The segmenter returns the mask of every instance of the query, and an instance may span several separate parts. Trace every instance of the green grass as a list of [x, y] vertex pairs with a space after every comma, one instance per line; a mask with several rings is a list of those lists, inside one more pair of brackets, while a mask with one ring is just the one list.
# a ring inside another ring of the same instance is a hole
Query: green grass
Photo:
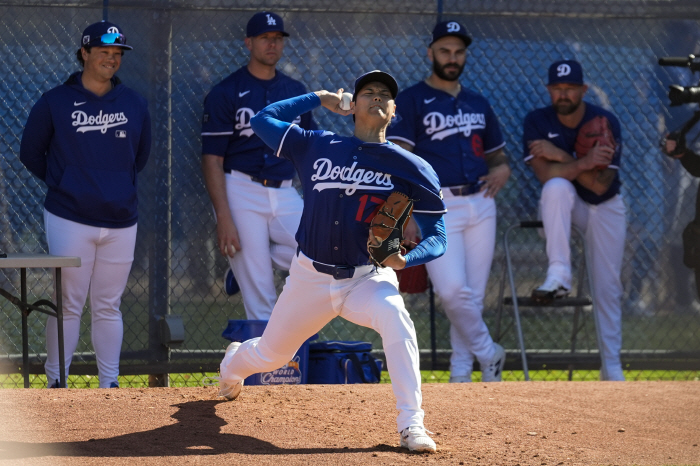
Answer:
[[[700, 371], [635, 371], [625, 371], [625, 375], [628, 381], [700, 381]], [[216, 384], [215, 378], [218, 373], [195, 373], [191, 374], [170, 374], [170, 387], [198, 387]], [[568, 381], [568, 371], [551, 371], [530, 371], [530, 379], [534, 381]], [[148, 388], [148, 375], [136, 375], [132, 376], [119, 376], [120, 387], [127, 388]], [[98, 388], [98, 378], [94, 376], [77, 376], [68, 377], [68, 387], [73, 388]], [[449, 379], [449, 371], [421, 371], [423, 383], [447, 383]], [[23, 388], [23, 382], [21, 374], [9, 374], [0, 377], [0, 388]], [[573, 372], [573, 381], [599, 381], [599, 371], [587, 371], [582, 370]], [[46, 377], [42, 375], [30, 375], [30, 388], [47, 388]], [[524, 381], [523, 371], [508, 371], [504, 373], [504, 382], [517, 381]], [[481, 382], [481, 372], [474, 372], [473, 377], [473, 382]], [[382, 375], [382, 383], [390, 383], [388, 372], [384, 371]]]

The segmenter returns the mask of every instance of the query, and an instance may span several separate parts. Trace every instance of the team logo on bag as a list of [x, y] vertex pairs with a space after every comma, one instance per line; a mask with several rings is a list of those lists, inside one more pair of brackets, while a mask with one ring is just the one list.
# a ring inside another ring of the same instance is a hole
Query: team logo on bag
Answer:
[[290, 384], [301, 384], [302, 380], [302, 375], [300, 369], [300, 356], [296, 355], [292, 360], [282, 367], [274, 371], [260, 374], [260, 383], [263, 385]]

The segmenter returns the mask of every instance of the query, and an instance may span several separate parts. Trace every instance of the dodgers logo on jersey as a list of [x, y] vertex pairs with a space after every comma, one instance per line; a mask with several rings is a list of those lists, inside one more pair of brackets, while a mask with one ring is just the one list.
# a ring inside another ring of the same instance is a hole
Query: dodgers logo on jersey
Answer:
[[[254, 133], [250, 125], [250, 121], [252, 117], [256, 114], [253, 110], [249, 108], [244, 107], [237, 110], [235, 120], [236, 118], [236, 123], [234, 126], [235, 130], [239, 131], [239, 136], [244, 137], [251, 137]], [[299, 116], [291, 122], [298, 125], [301, 123], [301, 117]], [[205, 123], [208, 119], [208, 115], [205, 114]]]
[[72, 125], [78, 127], [76, 132], [81, 133], [98, 130], [103, 134], [107, 133], [107, 129], [128, 123], [128, 119], [123, 112], [113, 113], [104, 113], [101, 111], [96, 115], [89, 115], [83, 111], [74, 111], [71, 115], [73, 120]]
[[324, 158], [316, 160], [312, 167], [317, 170], [315, 174], [311, 176], [311, 181], [338, 180], [341, 181], [320, 182], [315, 184], [313, 189], [320, 192], [326, 189], [345, 189], [345, 195], [353, 195], [357, 189], [362, 189], [380, 191], [393, 190], [394, 186], [391, 180], [391, 174], [356, 168], [358, 162], [354, 162], [350, 167], [335, 166], [330, 159]]
[[571, 69], [569, 65], [567, 64], [559, 64], [557, 68], [557, 76], [560, 77], [567, 76], [571, 73]]
[[432, 135], [431, 140], [442, 140], [447, 137], [461, 132], [465, 137], [469, 137], [473, 130], [486, 129], [485, 115], [482, 113], [462, 113], [460, 108], [457, 115], [444, 115], [438, 112], [431, 112], [426, 115], [423, 120], [426, 130], [426, 135]]

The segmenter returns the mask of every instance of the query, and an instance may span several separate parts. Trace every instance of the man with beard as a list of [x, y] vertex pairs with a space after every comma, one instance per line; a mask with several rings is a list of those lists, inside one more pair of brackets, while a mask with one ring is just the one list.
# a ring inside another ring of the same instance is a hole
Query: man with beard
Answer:
[[[567, 296], [571, 286], [570, 235], [572, 222], [583, 232], [586, 249], [586, 258], [591, 267], [594, 312], [598, 315], [601, 339], [601, 380], [624, 380], [620, 357], [622, 337], [621, 326], [621, 310], [622, 286], [620, 276], [625, 240], [626, 224], [624, 203], [620, 195], [620, 181], [621, 135], [619, 121], [611, 112], [583, 100], [588, 87], [584, 84], [582, 66], [572, 59], [554, 62], [549, 69], [549, 81], [547, 88], [553, 105], [533, 110], [525, 117], [523, 140], [525, 162], [530, 165], [536, 176], [543, 185], [540, 201], [540, 214], [543, 221], [549, 264], [545, 283], [532, 292], [533, 299], [544, 302]], [[601, 116], [608, 120], [614, 142], [611, 146], [597, 142], [586, 154], [576, 153], [576, 142], [580, 129], [590, 121]]]
[[[448, 212], [445, 219], [449, 248], [448, 254], [426, 264], [435, 291], [440, 298], [451, 324], [450, 334], [452, 349], [450, 382], [470, 382], [475, 358], [479, 361], [482, 381], [501, 381], [505, 357], [504, 349], [494, 342], [482, 317], [484, 296], [494, 253], [496, 229], [496, 204], [494, 198], [507, 181], [511, 173], [503, 148], [505, 144], [497, 118], [486, 98], [460, 84], [459, 79], [466, 63], [466, 51], [472, 40], [461, 23], [446, 20], [435, 26], [427, 53], [433, 66], [432, 75], [401, 93], [397, 99], [397, 117], [388, 130], [387, 139], [427, 160], [438, 174]], [[419, 241], [420, 231], [412, 222], [406, 230], [405, 239]]]

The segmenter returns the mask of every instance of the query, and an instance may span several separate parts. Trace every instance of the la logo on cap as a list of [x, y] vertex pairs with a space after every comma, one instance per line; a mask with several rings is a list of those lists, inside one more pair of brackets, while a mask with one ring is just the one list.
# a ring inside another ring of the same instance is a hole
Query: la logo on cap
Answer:
[[460, 30], [460, 26], [458, 23], [454, 22], [451, 22], [447, 24], [447, 31], [453, 33], [451, 32], [456, 32]]
[[567, 64], [560, 64], [557, 68], [557, 75], [558, 77], [567, 76], [571, 73], [571, 67]]
[[276, 25], [276, 21], [275, 20], [270, 14], [266, 14], [267, 20], [267, 24], [270, 25]]

